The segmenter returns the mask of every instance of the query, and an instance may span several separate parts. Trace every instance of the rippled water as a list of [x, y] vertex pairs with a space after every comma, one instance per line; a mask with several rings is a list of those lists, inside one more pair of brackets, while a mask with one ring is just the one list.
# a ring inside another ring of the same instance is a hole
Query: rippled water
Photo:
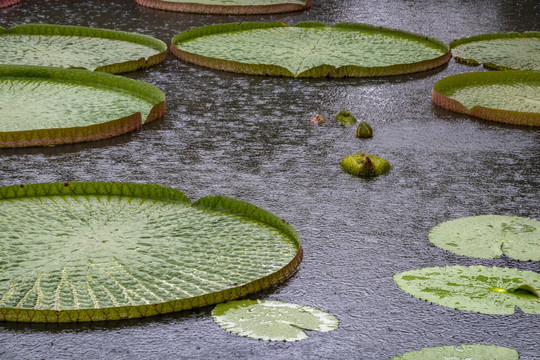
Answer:
[[[540, 132], [536, 129], [497, 124], [446, 111], [432, 104], [431, 88], [436, 80], [455, 73], [484, 70], [455, 63], [429, 72], [378, 79], [299, 79], [258, 77], [214, 71], [186, 64], [170, 55], [164, 64], [126, 76], [152, 83], [166, 92], [167, 115], [137, 132], [106, 141], [41, 149], [0, 150], [0, 185], [54, 181], [127, 181], [160, 183], [180, 189], [193, 200], [209, 194], [229, 195], [254, 203], [290, 221], [300, 233], [305, 256], [298, 272], [287, 281], [251, 298], [286, 301], [315, 306], [338, 316], [341, 328], [329, 333], [312, 333], [310, 339], [297, 343], [271, 343], [239, 337], [221, 330], [210, 318], [210, 308], [144, 319], [95, 324], [71, 325], [1, 324], [0, 329], [0, 358], [34, 359], [39, 358], [142, 358], [301, 359], [334, 358], [382, 359], [424, 347], [470, 343], [496, 344], [517, 349], [524, 360], [540, 359], [540, 317], [519, 311], [511, 316], [489, 315], [458, 311], [417, 300], [399, 290], [392, 280], [393, 273], [427, 266], [464, 265], [507, 266], [540, 272], [539, 262], [517, 262], [505, 257], [493, 260], [474, 259], [447, 253], [429, 244], [426, 232], [437, 223], [459, 217], [491, 213], [539, 218]], [[141, 7], [130, 0], [57, 1], [23, 0], [22, 4], [0, 10], [0, 25], [7, 28], [21, 23], [36, 22], [102, 27], [148, 34], [169, 43], [172, 36], [181, 31], [206, 24], [239, 21], [281, 21], [291, 24], [308, 20], [327, 22], [362, 22], [416, 32], [448, 42], [456, 38], [482, 33], [533, 30], [540, 18], [538, 1], [479, 1], [314, 0], [311, 11], [267, 16], [216, 16], [173, 13]], [[390, 173], [370, 181], [343, 174], [338, 164], [344, 156], [360, 150], [386, 157], [394, 165]], [[355, 138], [353, 128], [343, 128], [331, 119], [343, 109], [372, 124], [374, 137], [365, 141]], [[318, 129], [308, 123], [317, 112], [331, 120]]]

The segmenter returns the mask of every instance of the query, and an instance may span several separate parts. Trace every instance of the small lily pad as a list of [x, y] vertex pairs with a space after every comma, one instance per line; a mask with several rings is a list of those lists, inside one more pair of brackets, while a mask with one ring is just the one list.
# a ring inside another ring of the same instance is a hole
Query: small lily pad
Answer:
[[540, 222], [532, 219], [512, 216], [488, 215], [461, 218], [445, 222], [438, 225], [431, 229], [428, 236], [429, 240], [436, 246], [453, 253], [478, 258], [497, 258], [503, 254], [517, 260], [527, 261], [531, 260], [540, 261]]
[[134, 0], [139, 4], [145, 6], [164, 10], [193, 13], [222, 14], [265, 14], [280, 13], [303, 10], [311, 7], [311, 0]]
[[538, 60], [540, 57], [540, 32], [532, 32], [516, 33], [518, 32], [485, 34], [453, 40], [450, 44], [453, 55], [456, 61], [472, 65], [478, 65], [482, 64], [488, 68], [493, 68], [499, 70], [529, 70], [540, 71], [540, 63]]
[[338, 328], [339, 321], [332, 315], [312, 307], [276, 301], [243, 300], [219, 304], [213, 309], [212, 314], [215, 322], [225, 330], [238, 335], [262, 340], [275, 341], [297, 341], [309, 338], [303, 329], [324, 332], [328, 332]]
[[489, 314], [513, 314], [517, 305], [523, 312], [534, 314], [540, 314], [540, 298], [537, 293], [540, 288], [540, 274], [530, 271], [522, 271], [515, 269], [507, 268], [476, 266], [467, 267], [459, 266], [451, 266], [447, 267], [433, 267], [399, 273], [393, 276], [395, 282], [402, 290], [415, 297], [436, 304], [457, 309]]
[[341, 167], [347, 172], [353, 175], [361, 177], [374, 177], [389, 171], [391, 166], [389, 162], [384, 158], [372, 155], [368, 155], [362, 152], [360, 153], [354, 154], [346, 156], [340, 163]]
[[345, 126], [353, 125], [356, 124], [357, 120], [350, 112], [351, 111], [343, 110], [345, 111], [340, 111], [336, 117], [336, 120], [341, 124]]
[[476, 344], [472, 345], [466, 344], [468, 345], [461, 345], [458, 347], [450, 346], [446, 346], [429, 348], [425, 348], [419, 351], [412, 351], [393, 358], [390, 360], [432, 360], [436, 359], [449, 360], [515, 360], [519, 359], [519, 355], [516, 350], [504, 347], [493, 345]]

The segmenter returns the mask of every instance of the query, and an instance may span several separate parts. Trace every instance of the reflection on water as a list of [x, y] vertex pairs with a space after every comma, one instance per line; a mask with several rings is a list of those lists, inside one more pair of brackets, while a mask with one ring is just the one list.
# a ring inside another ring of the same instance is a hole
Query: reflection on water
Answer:
[[[447, 253], [430, 245], [426, 232], [438, 223], [454, 218], [491, 213], [539, 218], [540, 138], [539, 130], [488, 122], [441, 109], [431, 102], [431, 88], [436, 81], [451, 74], [486, 70], [455, 63], [428, 72], [380, 79], [288, 79], [231, 74], [186, 64], [171, 55], [164, 64], [125, 75], [151, 83], [165, 91], [168, 111], [163, 119], [144, 126], [140, 131], [97, 142], [38, 149], [0, 150], [0, 185], [62, 181], [119, 181], [152, 182], [177, 187], [193, 200], [212, 193], [234, 196], [262, 207], [288, 220], [300, 232], [305, 254], [300, 270], [289, 280], [262, 293], [259, 298], [308, 304], [332, 313], [341, 320], [340, 330], [325, 334], [310, 334], [311, 339], [293, 344], [259, 342], [231, 335], [218, 328], [208, 315], [209, 309], [127, 322], [61, 326], [3, 325], [0, 329], [0, 358], [207, 358], [209, 354], [223, 358], [352, 358], [381, 359], [424, 347], [466, 343], [496, 344], [516, 348], [525, 360], [537, 359], [538, 320], [534, 315], [491, 316], [453, 310], [422, 302], [400, 291], [391, 280], [394, 273], [429, 266], [460, 265], [507, 266], [540, 272], [537, 263], [515, 261], [506, 257], [492, 260], [474, 259]], [[345, 21], [362, 22], [425, 34], [446, 41], [485, 32], [534, 30], [538, 16], [538, 1], [511, 2], [459, 1], [315, 1], [310, 11], [269, 16], [217, 16], [174, 13], [137, 6], [133, 0], [25, 0], [21, 4], [0, 10], [1, 26], [8, 28], [20, 23], [36, 22], [93, 26], [150, 34], [168, 43], [176, 33], [196, 26], [237, 21], [281, 21], [291, 24], [312, 19], [332, 24]], [[371, 180], [351, 177], [338, 167], [343, 156], [361, 151], [383, 156], [393, 165], [389, 173]], [[368, 121], [374, 129], [374, 138], [361, 141], [354, 136], [354, 127], [343, 127], [333, 120], [340, 110], [348, 110], [360, 120]], [[318, 112], [330, 121], [316, 128], [308, 122]]]

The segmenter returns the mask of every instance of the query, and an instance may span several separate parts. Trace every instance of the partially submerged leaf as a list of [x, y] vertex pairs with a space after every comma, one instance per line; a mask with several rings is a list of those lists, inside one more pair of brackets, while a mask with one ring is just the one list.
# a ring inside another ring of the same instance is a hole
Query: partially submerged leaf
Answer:
[[131, 71], [157, 64], [165, 60], [167, 47], [162, 41], [145, 35], [95, 28], [41, 24], [26, 24], [13, 27], [0, 34], [0, 64], [50, 66], [68, 68], [79, 68], [114, 73]]
[[519, 360], [519, 355], [516, 350], [494, 345], [489, 345], [475, 344], [473, 345], [465, 344], [458, 347], [450, 346], [446, 346], [429, 348], [425, 348], [419, 351], [412, 351], [393, 358], [391, 360]]
[[164, 115], [165, 111], [165, 95], [160, 89], [144, 82], [103, 73], [94, 73], [83, 70], [17, 65], [0, 65], [0, 141], [0, 148], [7, 147], [46, 146], [95, 140], [113, 137], [140, 128], [142, 124], [152, 121]]
[[457, 61], [469, 64], [476, 65], [482, 64], [486, 67], [493, 68], [500, 70], [529, 70], [540, 71], [540, 32], [535, 32], [531, 31], [522, 34], [517, 32], [505, 33], [483, 34], [475, 36], [458, 39], [451, 42], [450, 45], [454, 57]]
[[275, 284], [290, 275], [301, 261], [302, 251], [296, 231], [282, 219], [260, 208], [236, 199], [217, 196], [205, 197], [193, 204], [179, 191], [164, 186], [130, 183], [53, 183], [0, 187], [0, 302], [0, 321], [37, 322], [81, 322], [143, 317], [210, 305], [244, 296]]
[[391, 167], [390, 163], [384, 158], [372, 155], [368, 155], [362, 152], [360, 153], [354, 154], [346, 156], [341, 162], [340, 164], [343, 170], [353, 175], [361, 177], [374, 177], [385, 173], [389, 171]]
[[530, 271], [521, 271], [516, 269], [478, 266], [465, 267], [459, 266], [451, 266], [449, 267], [435, 267], [403, 272], [394, 275], [394, 281], [404, 291], [415, 297], [432, 303], [457, 309], [490, 314], [513, 314], [516, 306], [524, 312], [534, 314], [540, 314], [540, 299], [537, 294], [540, 287], [540, 274]]
[[338, 328], [339, 321], [332, 315], [312, 307], [275, 301], [241, 300], [219, 304], [213, 309], [212, 314], [215, 322], [224, 329], [235, 334], [262, 340], [277, 341], [296, 341], [309, 338], [303, 329], [324, 332], [332, 331]]
[[540, 126], [540, 71], [492, 71], [490, 72], [475, 72], [448, 76], [436, 82], [432, 91], [433, 101], [438, 105], [450, 110], [489, 120], [519, 125]]
[[302, 10], [311, 7], [311, 0], [134, 0], [139, 4], [149, 7], [172, 11], [199, 13], [222, 14], [264, 14], [279, 13]]
[[212, 25], [190, 30], [176, 35], [172, 40], [171, 51], [183, 60], [200, 65], [229, 71], [252, 74], [302, 77], [385, 76], [421, 71], [444, 65], [450, 58], [448, 46], [437, 40], [406, 32], [363, 24], [343, 23], [330, 27], [320, 23], [307, 22], [291, 26], [277, 23], [252, 23]]
[[540, 261], [540, 222], [532, 219], [513, 216], [486, 215], [461, 218], [445, 222], [434, 227], [429, 233], [428, 238], [434, 245], [452, 253], [479, 258], [497, 258], [503, 254], [515, 259], [524, 261], [531, 260]]

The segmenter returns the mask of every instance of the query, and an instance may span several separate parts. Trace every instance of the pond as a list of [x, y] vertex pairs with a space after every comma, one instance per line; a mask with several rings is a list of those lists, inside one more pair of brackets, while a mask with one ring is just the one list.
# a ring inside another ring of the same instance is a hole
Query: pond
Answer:
[[[512, 315], [487, 315], [445, 308], [416, 299], [401, 291], [391, 279], [394, 273], [430, 266], [463, 265], [501, 266], [540, 272], [539, 262], [518, 262], [505, 256], [492, 260], [475, 259], [448, 253], [430, 244], [426, 235], [435, 224], [460, 217], [485, 214], [515, 215], [539, 219], [540, 133], [537, 129], [493, 123], [444, 110], [431, 103], [431, 88], [436, 81], [451, 74], [485, 70], [450, 61], [447, 66], [418, 74], [366, 79], [310, 79], [276, 78], [227, 73], [184, 63], [170, 54], [164, 64], [124, 75], [156, 85], [166, 93], [167, 115], [138, 131], [104, 141], [44, 148], [0, 150], [0, 185], [46, 182], [83, 181], [123, 181], [155, 183], [176, 187], [193, 200], [206, 195], [228, 195], [253, 203], [287, 220], [299, 231], [305, 257], [298, 270], [290, 279], [248, 298], [283, 301], [314, 306], [339, 317], [340, 329], [329, 333], [311, 333], [309, 339], [296, 343], [263, 342], [233, 335], [220, 329], [210, 317], [211, 307], [143, 319], [90, 324], [50, 325], [5, 323], [0, 326], [0, 358], [34, 359], [43, 358], [231, 359], [314, 359], [341, 358], [384, 359], [424, 347], [473, 343], [495, 344], [516, 349], [524, 360], [540, 359], [538, 316], [517, 311]], [[482, 33], [535, 30], [540, 9], [537, 1], [476, 1], [314, 0], [310, 11], [264, 16], [227, 16], [174, 13], [143, 7], [130, 0], [25, 0], [20, 4], [0, 10], [0, 25], [7, 28], [23, 23], [52, 23], [106, 28], [146, 34], [167, 42], [180, 31], [208, 24], [242, 21], [281, 21], [292, 25], [300, 21], [359, 22], [411, 31], [446, 41]], [[370, 180], [354, 177], [342, 171], [339, 164], [344, 156], [362, 151], [385, 157], [393, 165], [389, 173]], [[374, 138], [357, 139], [353, 128], [340, 126], [333, 118], [344, 109], [373, 126]], [[331, 121], [317, 128], [308, 121], [318, 113]]]

